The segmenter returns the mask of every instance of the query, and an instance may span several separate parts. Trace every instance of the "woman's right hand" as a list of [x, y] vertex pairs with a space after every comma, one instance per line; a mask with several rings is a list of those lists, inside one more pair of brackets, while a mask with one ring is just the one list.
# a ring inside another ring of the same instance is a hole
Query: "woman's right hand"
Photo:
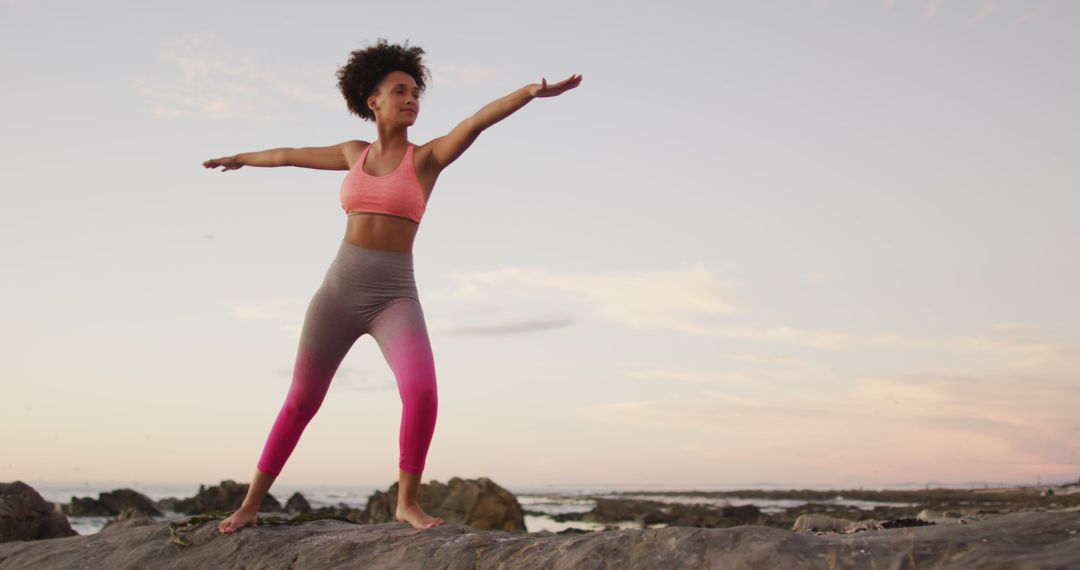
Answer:
[[236, 155], [232, 156], [217, 158], [204, 161], [203, 166], [207, 168], [214, 168], [219, 166], [223, 167], [222, 172], [238, 169], [244, 165], [239, 162]]

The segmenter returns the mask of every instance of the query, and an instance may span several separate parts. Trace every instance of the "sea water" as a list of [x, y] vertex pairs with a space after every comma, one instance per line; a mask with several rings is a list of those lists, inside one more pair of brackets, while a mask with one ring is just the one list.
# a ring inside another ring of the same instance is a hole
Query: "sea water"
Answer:
[[[556, 515], [589, 512], [597, 502], [589, 497], [651, 500], [663, 503], [704, 505], [713, 507], [755, 505], [768, 515], [807, 504], [807, 500], [724, 497], [720, 498], [695, 496], [684, 487], [603, 485], [552, 485], [506, 488], [516, 496], [523, 509], [541, 514], [525, 514], [527, 532], [549, 531], [556, 532], [568, 529], [597, 530], [604, 528], [604, 524], [579, 521], [558, 522], [551, 517]], [[105, 483], [55, 484], [27, 482], [47, 501], [57, 504], [70, 502], [73, 496], [97, 498], [100, 493], [123, 488], [133, 489], [156, 501], [170, 497], [184, 499], [196, 496], [199, 484], [111, 484]], [[273, 487], [271, 493], [282, 505], [296, 492], [300, 492], [314, 509], [344, 505], [350, 508], [363, 509], [374, 492], [385, 488], [376, 486], [290, 485], [281, 484]], [[819, 499], [812, 502], [870, 510], [877, 506], [903, 507], [911, 504], [855, 500], [837, 496], [830, 499]], [[97, 533], [112, 517], [69, 517], [72, 528], [82, 535]], [[190, 515], [165, 511], [163, 516], [153, 518], [158, 521], [185, 521]], [[694, 491], [725, 491], [731, 488], [695, 486]], [[635, 492], [668, 492], [672, 495], [636, 495]], [[634, 523], [626, 522], [609, 526], [628, 528], [634, 527]]]

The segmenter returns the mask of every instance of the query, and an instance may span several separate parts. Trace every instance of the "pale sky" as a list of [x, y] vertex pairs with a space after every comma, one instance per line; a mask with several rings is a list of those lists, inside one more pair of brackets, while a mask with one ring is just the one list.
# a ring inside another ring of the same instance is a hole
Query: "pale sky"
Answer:
[[[207, 158], [284, 146], [321, 146], [377, 136], [374, 126], [348, 113], [333, 76], [350, 54], [382, 38], [424, 48], [433, 77], [409, 140], [422, 145], [494, 100], [530, 83], [583, 74], [581, 86], [557, 98], [537, 99], [489, 129], [439, 178], [415, 244], [416, 279], [435, 354], [441, 406], [423, 480], [486, 476], [503, 485], [856, 485], [1074, 480], [1080, 473], [1080, 271], [1077, 266], [1080, 152], [1080, 4], [1061, 1], [513, 2], [100, 2], [0, 0], [1, 264], [0, 481], [175, 483], [248, 481], [289, 386], [302, 318], [343, 237], [346, 220], [337, 195], [344, 172], [250, 167], [225, 173], [200, 166]], [[369, 335], [354, 347], [276, 484], [386, 485], [397, 479], [399, 400], [391, 371]]]

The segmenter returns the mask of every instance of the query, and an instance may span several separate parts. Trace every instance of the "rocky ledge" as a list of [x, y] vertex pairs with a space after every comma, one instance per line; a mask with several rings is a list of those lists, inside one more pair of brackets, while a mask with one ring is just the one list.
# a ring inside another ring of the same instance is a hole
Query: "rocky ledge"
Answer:
[[668, 569], [676, 567], [715, 568], [1080, 568], [1080, 512], [1074, 511], [1033, 511], [1004, 514], [966, 524], [942, 524], [866, 531], [853, 534], [797, 532], [773, 527], [750, 525], [718, 529], [683, 527], [611, 530], [581, 534], [523, 533], [484, 530], [453, 523], [421, 531], [403, 523], [358, 524], [330, 518], [301, 522], [263, 514], [259, 524], [225, 536], [218, 531], [214, 516], [193, 517], [182, 523], [155, 522], [151, 517], [138, 517], [113, 524], [94, 535], [1, 543], [0, 566], [6, 569], [39, 568], [369, 568], [603, 568]]

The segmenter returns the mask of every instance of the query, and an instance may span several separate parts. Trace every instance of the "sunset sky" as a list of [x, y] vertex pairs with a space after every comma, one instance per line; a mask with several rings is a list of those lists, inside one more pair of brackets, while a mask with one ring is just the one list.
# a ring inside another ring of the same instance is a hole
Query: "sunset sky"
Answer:
[[[0, 152], [0, 313], [1, 481], [170, 483], [248, 481], [289, 386], [303, 315], [344, 235], [340, 171], [249, 167], [223, 173], [200, 166], [208, 158], [279, 147], [322, 146], [377, 137], [374, 125], [349, 114], [333, 75], [353, 51], [382, 39], [424, 47], [432, 78], [408, 138], [419, 145], [444, 134], [489, 102], [528, 84], [583, 74], [581, 86], [558, 97], [538, 99], [489, 129], [439, 178], [415, 243], [416, 279], [435, 353], [440, 407], [423, 481], [486, 476], [503, 485], [875, 485], [1076, 480], [1080, 473], [1080, 187], [1080, 4], [1065, 1], [507, 2], [100, 2], [0, 0]], [[381, 486], [396, 479], [401, 405], [394, 377], [369, 335], [356, 342], [278, 482]]]

